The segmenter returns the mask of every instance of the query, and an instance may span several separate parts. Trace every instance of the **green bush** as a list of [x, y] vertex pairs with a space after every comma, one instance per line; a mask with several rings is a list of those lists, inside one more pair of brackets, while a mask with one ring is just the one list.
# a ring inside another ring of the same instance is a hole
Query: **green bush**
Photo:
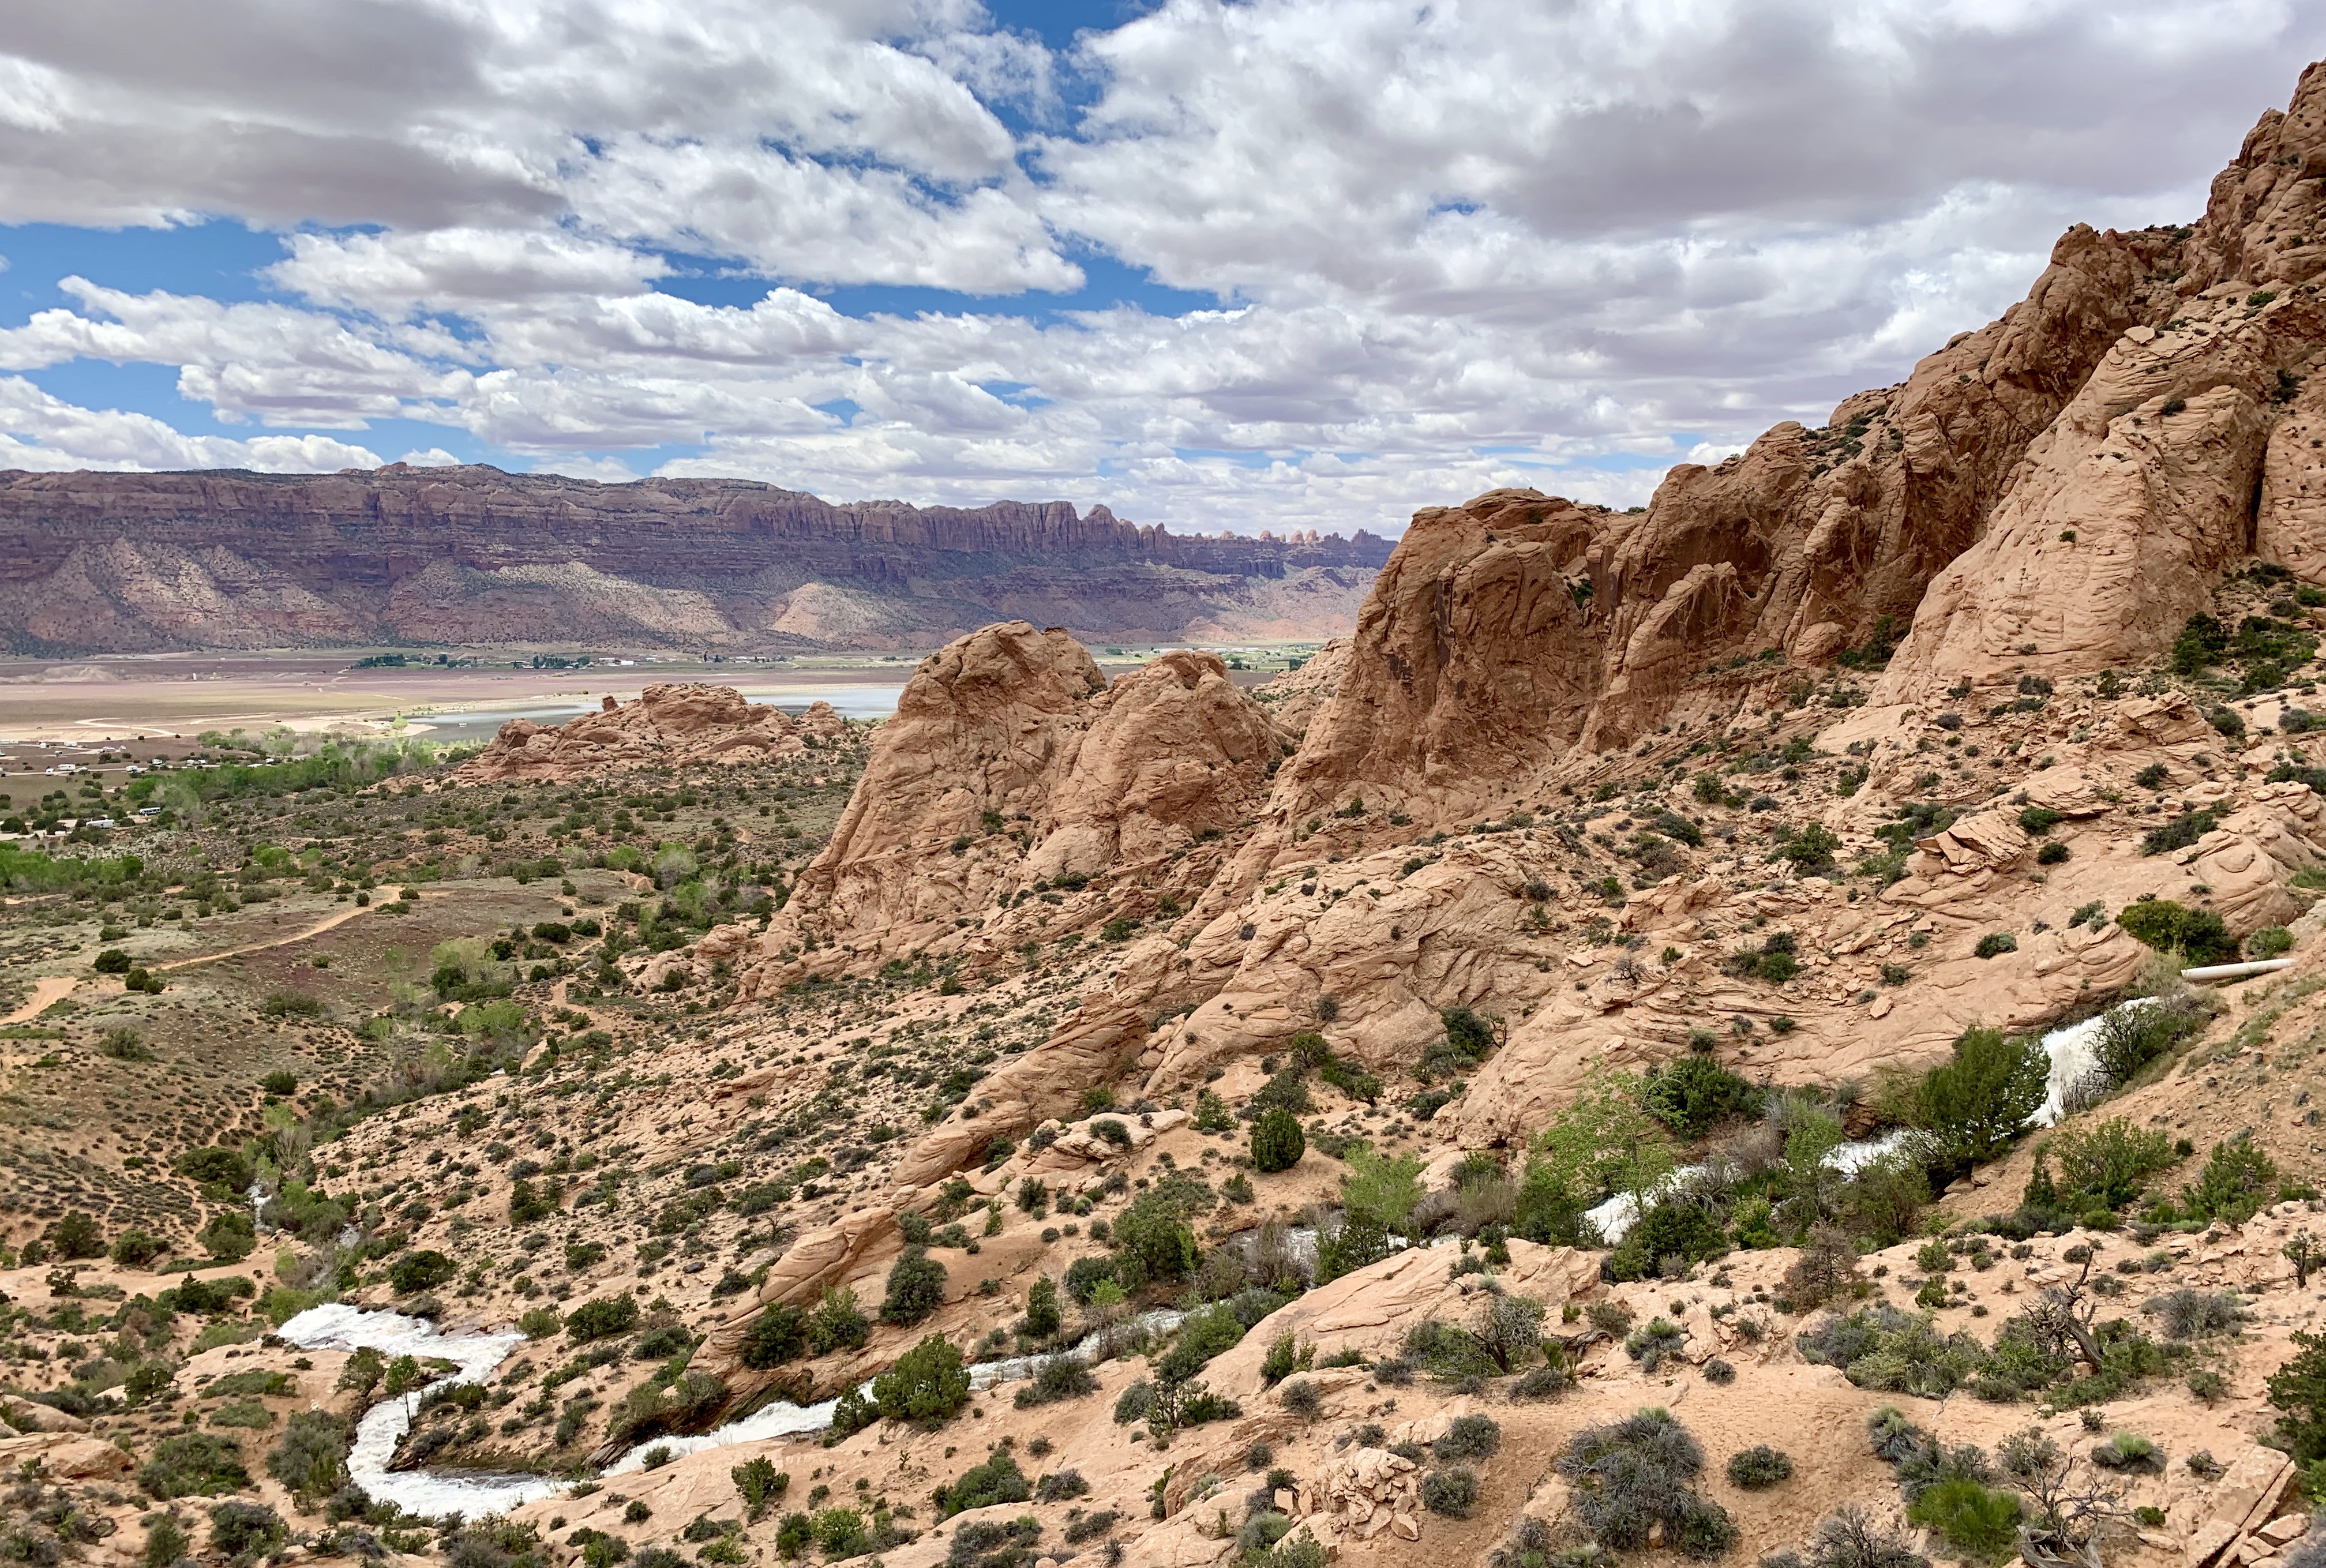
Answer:
[[2046, 1097], [2051, 1063], [2034, 1039], [2012, 1039], [1991, 1028], [1972, 1028], [1956, 1041], [1952, 1060], [1930, 1070], [1922, 1079], [1918, 1098], [1921, 1123], [1950, 1156], [1979, 1162], [1992, 1161], [2024, 1133]]
[[2085, 1212], [2092, 1208], [2120, 1209], [2140, 1195], [2149, 1177], [2174, 1164], [2171, 1136], [2163, 1131], [2137, 1127], [2126, 1119], [2117, 1118], [2081, 1129], [2061, 1133], [2043, 1143], [2042, 1153], [2057, 1160], [2060, 1167], [2057, 1203], [2073, 1212]]
[[210, 1550], [235, 1563], [250, 1563], [281, 1546], [288, 1537], [287, 1526], [273, 1508], [258, 1504], [229, 1500], [214, 1506], [208, 1511], [211, 1524]]
[[229, 1440], [208, 1433], [184, 1432], [161, 1439], [155, 1445], [150, 1461], [137, 1471], [139, 1483], [151, 1497], [163, 1501], [192, 1495], [212, 1495], [237, 1490], [252, 1483], [238, 1447]]
[[1457, 1465], [1431, 1472], [1424, 1478], [1420, 1489], [1421, 1500], [1428, 1510], [1447, 1517], [1466, 1519], [1475, 1506], [1479, 1490], [1476, 1476], [1468, 1467]]
[[882, 1418], [934, 1423], [954, 1414], [969, 1402], [970, 1381], [959, 1350], [939, 1335], [931, 1334], [900, 1357], [892, 1367], [873, 1379], [871, 1400]]
[[347, 1479], [348, 1433], [339, 1418], [323, 1410], [293, 1412], [266, 1461], [267, 1471], [292, 1491], [321, 1497], [336, 1490]]
[[2218, 815], [2213, 807], [2182, 813], [2143, 836], [2141, 847], [2143, 856], [2171, 853], [2191, 846], [2218, 825]]
[[1925, 1489], [1908, 1509], [1909, 1520], [1935, 1530], [1956, 1552], [1973, 1561], [1999, 1561], [2015, 1540], [2021, 1518], [2020, 1502], [2011, 1492], [1991, 1489], [1968, 1476], [1941, 1480]]
[[908, 1245], [890, 1271], [879, 1315], [883, 1322], [907, 1327], [920, 1322], [944, 1304], [947, 1271], [921, 1246]]
[[1605, 1259], [1603, 1266], [1608, 1278], [1622, 1282], [1658, 1277], [1664, 1259], [1678, 1256], [1692, 1262], [1709, 1258], [1726, 1247], [1726, 1236], [1719, 1222], [1704, 1209], [1686, 1201], [1672, 1200], [1658, 1203], [1634, 1223]]
[[945, 1519], [968, 1509], [1003, 1504], [1030, 1501], [1032, 1489], [1008, 1450], [996, 1451], [984, 1463], [972, 1467], [949, 1486], [941, 1484], [935, 1489], [933, 1498], [939, 1519]]
[[756, 1370], [772, 1369], [797, 1359], [807, 1349], [806, 1315], [791, 1304], [769, 1304], [752, 1321], [738, 1348], [738, 1359], [744, 1367]]
[[839, 1349], [861, 1349], [870, 1336], [870, 1321], [860, 1309], [854, 1292], [844, 1288], [826, 1288], [806, 1322], [808, 1350], [813, 1355], [823, 1356]]
[[1765, 1489], [1789, 1479], [1794, 1472], [1794, 1466], [1789, 1456], [1764, 1443], [1734, 1453], [1726, 1463], [1726, 1475], [1731, 1483], [1743, 1489], [1752, 1490]]
[[576, 1342], [587, 1342], [627, 1333], [636, 1327], [640, 1314], [635, 1297], [624, 1294], [590, 1300], [566, 1314], [565, 1331], [569, 1339]]
[[1570, 1507], [1598, 1545], [1615, 1552], [1639, 1551], [1647, 1545], [1651, 1531], [1661, 1523], [1665, 1544], [1695, 1559], [1717, 1557], [1734, 1543], [1738, 1531], [1725, 1509], [1697, 1493], [1693, 1486], [1703, 1467], [1702, 1449], [1668, 1411], [1650, 1408], [1616, 1423], [1577, 1433], [1556, 1464], [1572, 1489]]
[[1044, 1358], [1032, 1377], [1015, 1395], [1014, 1404], [1021, 1409], [1086, 1395], [1098, 1390], [1098, 1382], [1080, 1356], [1066, 1354]]
[[1648, 1074], [1642, 1086], [1642, 1105], [1651, 1115], [1677, 1135], [1691, 1141], [1704, 1137], [1718, 1122], [1733, 1115], [1748, 1115], [1758, 1110], [1763, 1095], [1743, 1078], [1707, 1056], [1691, 1055], [1673, 1059]]
[[1175, 1203], [1161, 1194], [1150, 1191], [1133, 1201], [1112, 1225], [1115, 1278], [1127, 1291], [1149, 1281], [1171, 1282], [1185, 1278], [1196, 1269], [1200, 1252], [1193, 1230], [1185, 1223]]
[[2274, 1198], [2278, 1169], [2247, 1130], [2215, 1145], [2195, 1184], [2182, 1187], [2182, 1204], [2195, 1219], [2223, 1219], [2241, 1225]]
[[[388, 1271], [389, 1283], [398, 1293], [406, 1294], [436, 1288], [451, 1281], [458, 1272], [456, 1264], [446, 1254], [432, 1249], [424, 1249], [406, 1254], [396, 1261]], [[635, 1302], [630, 1307], [635, 1317]]]
[[2117, 924], [2145, 945], [2163, 952], [2179, 951], [2192, 966], [2233, 961], [2238, 956], [2238, 943], [2228, 932], [2219, 914], [2210, 910], [2191, 909], [2171, 900], [2144, 899], [2125, 907], [2117, 916]]
[[1275, 1173], [1293, 1168], [1305, 1154], [1306, 1138], [1297, 1116], [1280, 1107], [1270, 1107], [1253, 1122], [1250, 1139], [1251, 1153], [1255, 1168], [1262, 1173]]
[[1994, 932], [1982, 937], [1975, 946], [1974, 956], [1980, 959], [1987, 959], [2002, 954], [2015, 951], [2018, 945], [2014, 936], [2008, 932]]

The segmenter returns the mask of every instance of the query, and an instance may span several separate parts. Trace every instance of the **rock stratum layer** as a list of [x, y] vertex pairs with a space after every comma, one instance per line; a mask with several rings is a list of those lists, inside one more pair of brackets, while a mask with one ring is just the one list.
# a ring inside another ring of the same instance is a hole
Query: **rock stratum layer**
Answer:
[[618, 485], [475, 466], [423, 470], [401, 464], [336, 474], [0, 472], [0, 631], [16, 649], [42, 653], [413, 643], [616, 643], [692, 649], [926, 646], [1017, 615], [1106, 640], [1314, 637], [1345, 628], [1391, 545], [1369, 534], [1293, 539], [1184, 537], [1060, 503], [922, 509], [888, 500], [836, 507], [807, 494], [741, 481], [657, 479]]

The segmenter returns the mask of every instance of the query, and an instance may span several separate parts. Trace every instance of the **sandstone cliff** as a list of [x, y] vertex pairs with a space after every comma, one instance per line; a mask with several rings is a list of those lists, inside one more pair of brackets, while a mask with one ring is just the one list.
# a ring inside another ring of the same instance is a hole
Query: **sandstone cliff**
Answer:
[[421, 469], [402, 465], [340, 474], [0, 472], [0, 631], [18, 649], [113, 651], [377, 643], [610, 643], [690, 648], [922, 647], [1018, 614], [1111, 640], [1317, 636], [1345, 626], [1391, 545], [1368, 534], [1293, 540], [1180, 537], [1061, 504], [920, 509], [889, 500], [839, 506], [764, 484], [717, 480], [650, 480], [618, 485], [479, 467]]

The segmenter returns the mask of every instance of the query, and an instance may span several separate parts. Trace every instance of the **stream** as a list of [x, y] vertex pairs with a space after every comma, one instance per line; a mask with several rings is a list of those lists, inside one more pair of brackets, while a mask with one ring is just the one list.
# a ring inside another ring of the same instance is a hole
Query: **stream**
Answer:
[[[526, 1340], [520, 1332], [445, 1333], [425, 1320], [334, 1303], [311, 1309], [290, 1319], [278, 1331], [282, 1339], [307, 1350], [374, 1349], [391, 1358], [405, 1355], [449, 1360], [456, 1369], [427, 1386], [375, 1405], [361, 1416], [349, 1462], [350, 1477], [371, 1497], [426, 1517], [458, 1512], [471, 1517], [498, 1514], [561, 1490], [563, 1483], [535, 1475], [422, 1470], [399, 1471], [387, 1468], [426, 1391], [445, 1384], [484, 1381]], [[650, 1451], [665, 1450], [670, 1458], [734, 1445], [821, 1432], [831, 1424], [837, 1397], [805, 1406], [780, 1401], [704, 1434], [656, 1437], [635, 1446], [602, 1472], [609, 1477], [641, 1471]], [[2041, 1041], [2051, 1062], [2047, 1099], [2033, 1119], [2041, 1126], [2057, 1122], [2065, 1096], [2092, 1069], [2102, 1016], [2049, 1031]], [[973, 1363], [969, 1368], [972, 1388], [980, 1390], [1032, 1377], [1047, 1356], [1020, 1356]], [[1828, 1162], [1847, 1176], [1898, 1146], [1911, 1134], [1895, 1130], [1881, 1137], [1845, 1143], [1828, 1155]], [[1587, 1216], [1610, 1246], [1619, 1242], [1637, 1216], [1632, 1197], [1621, 1194], [1590, 1209]], [[1180, 1312], [1152, 1311], [1122, 1326], [1160, 1334], [1178, 1325]], [[1072, 1352], [1087, 1357], [1099, 1349], [1107, 1330], [1079, 1341]], [[2126, 1009], [2150, 1004], [2141, 999], [2121, 1004]], [[1674, 1172], [1675, 1181], [1701, 1167]], [[1313, 1234], [1298, 1237], [1313, 1249]]]
[[[2046, 1099], [2032, 1119], [2036, 1126], [2051, 1127], [2061, 1118], [2067, 1096], [2097, 1067], [2096, 1043], [2108, 1013], [2121, 1013], [2153, 1005], [2153, 999], [2137, 997], [2094, 1017], [2047, 1031], [2039, 1041], [2050, 1061]], [[1845, 1143], [1828, 1154], [1824, 1162], [1847, 1177], [1904, 1143], [1912, 1134], [1900, 1128], [1875, 1138]], [[1610, 1246], [1619, 1244], [1637, 1218], [1637, 1208], [1631, 1194], [1619, 1194], [1587, 1210], [1586, 1216]], [[1703, 1165], [1694, 1165], [1676, 1170], [1657, 1190], [1662, 1191], [1706, 1170]]]

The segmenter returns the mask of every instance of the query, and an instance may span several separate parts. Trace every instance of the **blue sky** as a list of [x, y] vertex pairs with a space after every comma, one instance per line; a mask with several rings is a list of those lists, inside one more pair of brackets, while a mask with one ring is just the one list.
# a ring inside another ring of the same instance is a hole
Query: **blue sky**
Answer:
[[1673, 462], [1717, 460], [1780, 417], [1819, 420], [1841, 395], [1903, 378], [1916, 358], [2023, 294], [2067, 224], [2186, 220], [2246, 128], [2324, 45], [2318, 8], [2254, 1], [1969, 8], [1683, 2], [1679, 6], [1293, 0], [1061, 5], [934, 0], [641, 3], [581, 33], [557, 7], [462, 13], [418, 0], [294, 9], [223, 0], [200, 13], [135, 1], [0, 28], [0, 467], [312, 467], [479, 461], [613, 481], [657, 473], [741, 474], [842, 499], [1064, 499], [1185, 530], [1375, 527], [1503, 483], [1635, 505]]

